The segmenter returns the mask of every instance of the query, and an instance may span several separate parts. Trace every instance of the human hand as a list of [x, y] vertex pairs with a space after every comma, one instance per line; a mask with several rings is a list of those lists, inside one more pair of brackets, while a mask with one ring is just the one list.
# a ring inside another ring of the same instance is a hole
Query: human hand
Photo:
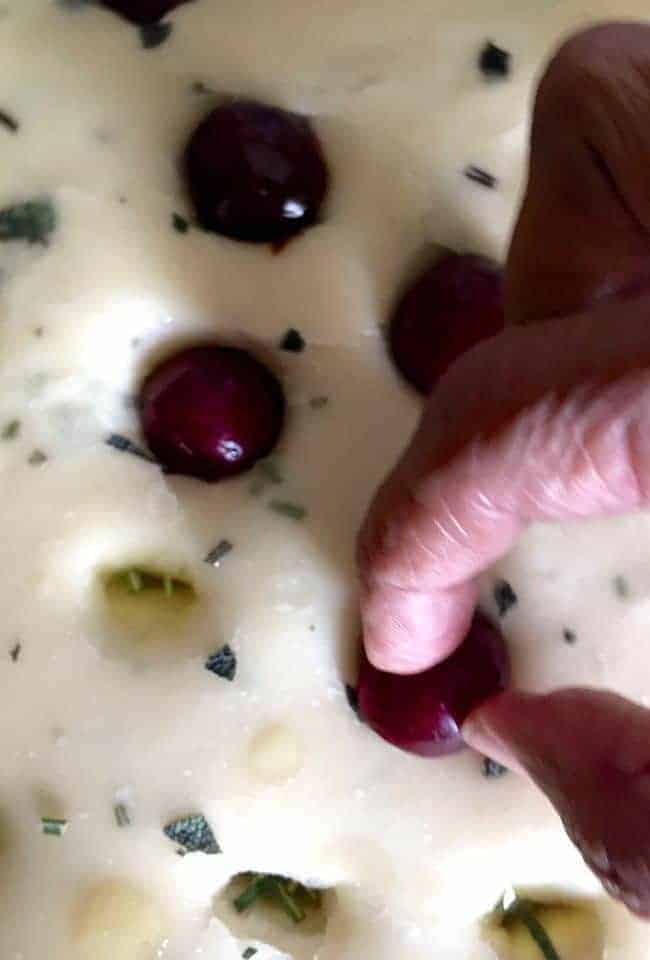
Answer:
[[[509, 329], [464, 355], [434, 388], [413, 441], [374, 501], [359, 539], [364, 640], [370, 660], [382, 669], [398, 673], [418, 672], [445, 658], [463, 640], [477, 601], [477, 576], [510, 548], [529, 523], [628, 512], [650, 505], [650, 28], [636, 24], [609, 24], [575, 36], [560, 49], [540, 84], [533, 122], [530, 180], [509, 256], [506, 288]], [[637, 913], [650, 916], [650, 713], [614, 695], [585, 691], [561, 691], [546, 697], [507, 693], [474, 712], [464, 727], [465, 738], [478, 749], [528, 773], [551, 799], [585, 858], [611, 892]]]

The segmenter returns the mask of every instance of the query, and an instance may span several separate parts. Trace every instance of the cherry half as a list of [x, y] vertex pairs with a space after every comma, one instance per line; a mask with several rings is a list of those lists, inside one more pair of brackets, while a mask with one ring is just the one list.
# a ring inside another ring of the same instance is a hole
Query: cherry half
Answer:
[[101, 0], [102, 5], [113, 10], [132, 22], [139, 25], [149, 25], [159, 21], [175, 8], [192, 0]]
[[389, 339], [392, 356], [396, 365], [406, 379], [421, 393], [428, 394], [436, 382], [459, 356], [480, 341], [499, 333], [504, 326], [502, 270], [492, 261], [473, 255], [461, 255], [452, 253], [445, 256], [416, 280], [399, 302], [391, 318]]
[[235, 101], [215, 108], [200, 124], [191, 137], [185, 150], [183, 161], [187, 185], [200, 224], [206, 229], [241, 241], [279, 244], [315, 223], [328, 186], [328, 172], [320, 143], [307, 118], [265, 104], [248, 101]]
[[406, 751], [428, 757], [437, 757], [456, 752], [464, 747], [460, 730], [464, 721], [473, 709], [492, 696], [506, 689], [509, 682], [510, 669], [508, 652], [501, 631], [480, 612], [476, 612], [468, 634], [462, 644], [449, 658], [426, 671], [416, 675], [397, 675], [380, 671], [371, 664], [363, 651], [357, 690], [357, 699], [360, 718], [385, 740]]
[[184, 350], [161, 363], [145, 380], [140, 393], [141, 422], [147, 444], [160, 463], [170, 472], [192, 476], [213, 482], [244, 472], [270, 453], [279, 438], [284, 423], [285, 403], [282, 387], [274, 375], [259, 361], [242, 349], [217, 346], [200, 346]]

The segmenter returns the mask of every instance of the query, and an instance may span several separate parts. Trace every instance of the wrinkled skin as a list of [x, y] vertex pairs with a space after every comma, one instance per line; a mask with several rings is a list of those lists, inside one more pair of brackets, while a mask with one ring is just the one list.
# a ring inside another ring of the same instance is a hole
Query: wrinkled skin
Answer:
[[[508, 330], [465, 354], [433, 390], [412, 443], [375, 498], [359, 538], [359, 560], [365, 645], [370, 660], [383, 670], [415, 673], [446, 657], [461, 642], [477, 599], [477, 575], [506, 552], [529, 523], [624, 513], [650, 505], [650, 28], [636, 24], [607, 24], [574, 36], [558, 51], [541, 82], [535, 106], [529, 184], [509, 255], [506, 285]], [[650, 916], [650, 713], [618, 697], [593, 691], [562, 691], [546, 697], [503, 694], [475, 713], [463, 728], [467, 740], [478, 749], [529, 774], [548, 795], [586, 859], [612, 893], [640, 915]]]

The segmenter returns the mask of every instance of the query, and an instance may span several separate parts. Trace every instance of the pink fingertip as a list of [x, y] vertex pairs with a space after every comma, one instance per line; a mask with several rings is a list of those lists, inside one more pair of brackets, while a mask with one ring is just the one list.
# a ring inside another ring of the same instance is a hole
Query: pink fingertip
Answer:
[[457, 648], [464, 638], [470, 625], [477, 597], [477, 586], [471, 582], [449, 591], [428, 594], [412, 592], [386, 585], [366, 591], [361, 600], [364, 645], [370, 662], [380, 670], [401, 674], [411, 674], [423, 671], [443, 660]]

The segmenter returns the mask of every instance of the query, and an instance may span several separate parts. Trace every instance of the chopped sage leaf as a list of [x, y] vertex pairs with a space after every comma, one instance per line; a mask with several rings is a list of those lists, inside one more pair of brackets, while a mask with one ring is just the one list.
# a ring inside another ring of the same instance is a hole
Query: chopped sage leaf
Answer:
[[309, 888], [297, 882], [278, 875], [250, 873], [245, 876], [247, 884], [242, 893], [233, 900], [233, 906], [240, 914], [261, 900], [271, 901], [281, 908], [296, 924], [305, 919], [307, 909], [319, 909], [322, 905], [322, 894], [320, 890]]
[[38, 449], [35, 449], [28, 458], [28, 463], [33, 466], [37, 466], [41, 465], [46, 462], [48, 458], [46, 454], [42, 451]]
[[487, 77], [495, 77], [502, 78], [508, 76], [511, 66], [511, 54], [507, 51], [499, 47], [492, 42], [488, 42], [482, 49], [479, 59], [479, 67], [482, 73]]
[[40, 199], [17, 204], [0, 209], [0, 242], [19, 240], [25, 240], [29, 244], [38, 244], [47, 245], [50, 235], [56, 228], [57, 220], [55, 208], [49, 199]]
[[566, 628], [563, 631], [563, 638], [565, 643], [569, 645], [574, 645], [577, 641], [577, 637], [576, 632], [570, 629]]
[[532, 901], [517, 897], [506, 907], [504, 897], [497, 909], [501, 916], [503, 925], [507, 925], [508, 921], [514, 919], [519, 920], [527, 929], [532, 939], [539, 948], [542, 960], [562, 960], [546, 930], [535, 914], [535, 905]]
[[15, 663], [17, 662], [20, 656], [22, 649], [22, 645], [20, 642], [16, 642], [12, 648], [10, 654], [11, 660]]
[[487, 188], [492, 189], [496, 187], [498, 183], [498, 179], [494, 175], [475, 165], [470, 165], [464, 169], [464, 174], [467, 179]]
[[2, 439], [5, 440], [13, 439], [20, 433], [21, 423], [17, 418], [8, 422], [3, 428], [1, 434]]
[[251, 947], [247, 947], [242, 955], [242, 960], [250, 960], [258, 952], [257, 948]]
[[615, 593], [619, 598], [624, 599], [628, 598], [630, 594], [629, 582], [621, 575], [619, 575], [614, 578], [613, 584]]
[[488, 779], [499, 778], [506, 774], [508, 771], [506, 767], [489, 757], [484, 757], [482, 767], [483, 775]]
[[351, 709], [359, 716], [358, 689], [350, 684], [345, 684], [345, 693], [347, 701]]
[[143, 48], [148, 50], [157, 48], [163, 44], [171, 35], [173, 28], [173, 24], [169, 22], [157, 22], [149, 24], [142, 24], [139, 28], [141, 43]]
[[209, 656], [205, 663], [205, 669], [226, 680], [233, 681], [236, 675], [237, 661], [235, 653], [227, 643], [214, 653]]
[[204, 557], [204, 562], [216, 567], [220, 566], [221, 561], [234, 549], [233, 545], [228, 539], [223, 539]]
[[11, 114], [0, 108], [0, 125], [4, 127], [12, 133], [16, 133], [19, 129], [20, 126], [18, 122]]
[[202, 814], [195, 814], [171, 822], [164, 827], [164, 834], [171, 840], [179, 845], [186, 853], [197, 852], [202, 852], [206, 854], [217, 854], [221, 851], [210, 825]]
[[123, 804], [119, 803], [114, 805], [114, 815], [117, 826], [121, 828], [128, 827], [131, 823], [130, 816], [127, 807]]
[[294, 328], [290, 328], [285, 334], [280, 343], [280, 348], [285, 351], [298, 353], [303, 351], [306, 345], [306, 343], [299, 331]]
[[185, 217], [175, 212], [172, 215], [172, 226], [178, 233], [185, 234], [189, 231], [190, 227], [189, 221]]
[[41, 832], [46, 835], [60, 837], [64, 835], [68, 827], [68, 820], [43, 817], [41, 819]]
[[517, 605], [518, 598], [510, 583], [505, 580], [500, 580], [495, 584], [493, 593], [499, 617], [503, 618], [513, 606]]
[[193, 94], [202, 95], [214, 95], [215, 91], [202, 81], [201, 80], [197, 80], [192, 82], [190, 89]]
[[326, 406], [329, 402], [329, 398], [323, 394], [319, 396], [315, 396], [310, 399], [309, 404], [312, 409], [320, 409]]
[[158, 464], [158, 461], [152, 455], [129, 439], [119, 434], [111, 434], [106, 440], [106, 444], [121, 452], [126, 452], [144, 459], [153, 464]]
[[291, 502], [274, 499], [270, 501], [269, 508], [280, 515], [287, 517], [295, 521], [301, 521], [306, 517], [307, 513], [306, 509], [302, 506]]

